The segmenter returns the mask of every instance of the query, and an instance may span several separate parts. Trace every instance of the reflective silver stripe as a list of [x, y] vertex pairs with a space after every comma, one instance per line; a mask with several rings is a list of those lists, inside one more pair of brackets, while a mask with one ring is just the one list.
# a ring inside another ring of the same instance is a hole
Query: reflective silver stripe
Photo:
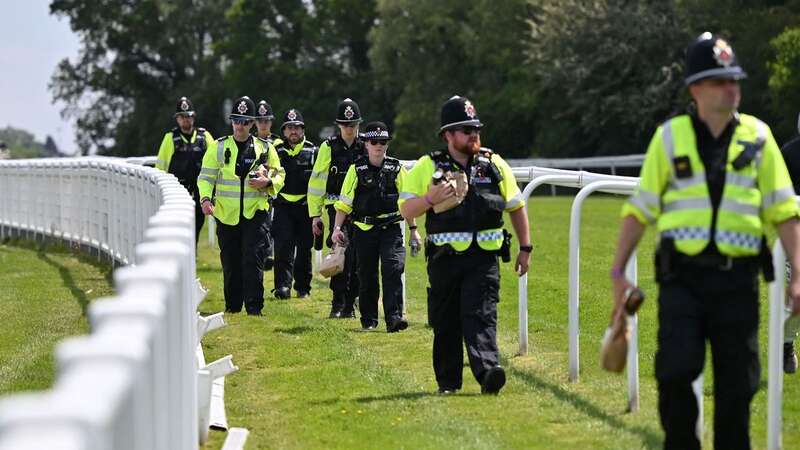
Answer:
[[636, 197], [640, 198], [644, 205], [648, 207], [652, 207], [659, 208], [661, 201], [660, 197], [656, 194], [649, 191], [644, 190], [640, 190], [631, 197]]
[[208, 175], [202, 174], [198, 176], [198, 181], [201, 180], [206, 181], [212, 184], [215, 182], [216, 177]]
[[[665, 122], [662, 128], [662, 137], [664, 149], [669, 163], [674, 159], [674, 145], [671, 128], [671, 119], [670, 121]], [[672, 167], [672, 165], [669, 166]]]
[[232, 186], [237, 186], [237, 187], [241, 185], [240, 181], [236, 180], [229, 180], [218, 177], [216, 183], [217, 185]]
[[201, 168], [200, 174], [208, 174], [216, 176], [218, 172], [219, 169], [205, 168]]
[[311, 174], [311, 178], [314, 178], [323, 180], [327, 180], [328, 176], [328, 172], [327, 171], [325, 172], [312, 172]]
[[676, 240], [684, 240], [691, 239], [708, 240], [710, 236], [710, 229], [703, 227], [678, 227], [680, 228], [669, 229], [661, 232], [661, 237], [670, 237]]
[[760, 249], [761, 243], [761, 235], [758, 236], [746, 233], [726, 230], [717, 230], [715, 240], [717, 243], [753, 249]]
[[406, 200], [414, 198], [417, 198], [417, 195], [407, 192], [400, 192], [399, 194], [399, 198], [402, 199]]
[[523, 204], [524, 202], [523, 198], [521, 193], [519, 193], [506, 203], [505, 208], [506, 210], [511, 209]]
[[503, 235], [502, 230], [493, 230], [489, 231], [478, 231], [476, 236], [476, 240], [480, 242], [483, 241], [489, 241], [502, 239]]
[[726, 171], [726, 175], [725, 184], [729, 184], [738, 186], [744, 188], [752, 188], [756, 186], [756, 181], [754, 177], [749, 176], [740, 174], [730, 171]]
[[310, 188], [309, 186], [307, 193], [310, 195], [323, 196], [325, 195], [325, 191], [320, 189], [314, 188]]
[[222, 141], [218, 141], [217, 150], [217, 154], [218, 166], [220, 166], [221, 167], [224, 163], [224, 140]]
[[705, 172], [694, 174], [694, 175], [688, 178], [681, 178], [671, 177], [670, 181], [670, 185], [673, 190], [689, 188], [694, 186], [706, 184]]
[[720, 204], [719, 209], [734, 212], [739, 214], [748, 215], [759, 216], [759, 207], [757, 206], [739, 202], [735, 200], [728, 198], [723, 198]]
[[340, 195], [338, 200], [344, 203], [344, 204], [348, 206], [352, 206], [353, 202], [353, 199], [349, 197], [344, 195]]
[[[240, 192], [236, 191], [217, 191], [216, 194], [217, 197], [225, 197], [240, 198]], [[245, 192], [243, 196], [245, 198], [249, 198], [264, 197], [265, 194], [258, 192]]]
[[435, 244], [441, 244], [453, 242], [468, 242], [472, 241], [473, 233], [467, 232], [446, 232], [444, 233], [428, 234], [428, 238]]
[[677, 200], [667, 203], [663, 205], [663, 212], [671, 212], [690, 209], [711, 209], [711, 204], [709, 198], [700, 198], [696, 199], [685, 199]]
[[243, 196], [245, 198], [249, 198], [266, 197], [266, 194], [261, 192], [255, 191], [257, 192], [245, 192]]
[[648, 206], [643, 199], [639, 196], [634, 195], [629, 198], [629, 203], [632, 205], [643, 214], [648, 222], [653, 223], [655, 222], [656, 218], [649, 209]]
[[760, 168], [763, 154], [763, 146], [766, 141], [767, 133], [767, 125], [763, 122], [757, 119], [756, 120], [757, 139], [762, 143], [762, 149], [757, 152], [755, 160], [756, 164], [756, 168], [757, 172]]
[[789, 198], [795, 197], [795, 192], [793, 187], [787, 187], [774, 191], [769, 194], [762, 197], [762, 208], [766, 209]]

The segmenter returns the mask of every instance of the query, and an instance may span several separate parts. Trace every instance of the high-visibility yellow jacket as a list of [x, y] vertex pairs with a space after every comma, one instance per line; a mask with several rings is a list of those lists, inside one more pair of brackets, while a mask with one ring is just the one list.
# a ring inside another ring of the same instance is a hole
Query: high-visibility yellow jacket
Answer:
[[256, 169], [258, 164], [266, 164], [269, 168], [276, 169], [276, 174], [271, 178], [272, 182], [263, 192], [250, 187], [247, 179], [241, 179], [236, 173], [236, 165], [238, 148], [232, 135], [217, 139], [205, 154], [197, 184], [201, 198], [213, 198], [215, 202], [214, 218], [227, 225], [238, 225], [240, 215], [247, 219], [251, 219], [257, 210], [268, 210], [269, 206], [267, 196], [276, 196], [283, 186], [284, 180], [284, 174], [275, 148], [262, 139], [251, 137], [252, 144], [255, 152], [255, 160], [247, 172]]
[[[752, 256], [759, 253], [765, 223], [774, 225], [796, 216], [800, 212], [789, 175], [781, 154], [768, 126], [755, 117], [741, 114], [728, 148], [724, 188], [717, 214], [715, 234], [711, 236], [713, 210], [707, 185], [704, 166], [696, 146], [696, 137], [690, 116], [684, 115], [670, 119], [657, 129], [650, 143], [640, 175], [641, 179], [639, 187], [622, 209], [622, 216], [633, 215], [643, 224], [655, 223], [661, 236], [675, 239], [676, 250], [687, 255], [696, 255], [703, 251], [712, 238], [721, 254], [732, 257]], [[745, 150], [754, 156], [751, 162], [737, 171], [732, 164]]]
[[358, 138], [348, 147], [340, 135], [333, 135], [320, 145], [308, 185], [307, 193], [309, 216], [316, 217], [321, 215], [324, 206], [333, 205], [339, 196], [345, 175], [355, 159], [365, 154], [366, 150], [363, 143]]
[[[451, 245], [455, 251], [465, 251], [475, 240], [480, 248], [491, 251], [500, 250], [503, 241], [502, 218], [492, 226], [485, 228], [479, 225], [484, 220], [468, 209], [480, 204], [487, 205], [488, 202], [466, 199], [459, 206], [437, 215], [432, 209], [428, 210], [426, 217], [427, 240], [436, 245]], [[483, 196], [485, 192], [500, 192], [490, 196], [499, 198], [501, 203], [492, 202], [493, 213], [512, 212], [524, 206], [523, 199], [510, 166], [498, 155], [487, 149], [483, 149], [474, 156], [470, 166], [474, 168], [481, 164], [489, 168], [492, 163], [499, 173], [499, 181], [485, 173], [467, 173], [469, 185], [467, 196], [479, 195]], [[446, 150], [421, 157], [403, 180], [398, 202], [399, 206], [408, 199], [425, 196], [432, 182], [432, 177], [437, 165], [432, 156], [437, 156], [451, 161], [448, 170], [463, 170], [450, 157]], [[453, 219], [445, 219], [453, 230], [442, 230], [432, 233], [430, 224], [440, 218], [434, 216], [449, 217]], [[486, 158], [490, 160], [481, 162], [479, 158]], [[461, 216], [467, 220], [460, 220]]]
[[179, 133], [177, 129], [167, 132], [163, 138], [158, 153], [155, 167], [167, 173], [175, 151], [176, 139], [184, 145], [188, 144], [196, 144], [198, 140], [198, 130], [202, 130], [203, 134], [204, 148], [201, 149], [204, 155], [205, 150], [212, 145], [214, 139], [209, 132], [201, 128], [194, 128], [191, 138], [188, 142], [183, 135]]

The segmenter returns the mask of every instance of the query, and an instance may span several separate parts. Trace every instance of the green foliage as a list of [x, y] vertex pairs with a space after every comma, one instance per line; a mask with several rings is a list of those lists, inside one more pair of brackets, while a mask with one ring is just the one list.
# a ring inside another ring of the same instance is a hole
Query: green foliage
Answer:
[[27, 131], [9, 126], [5, 128], [0, 128], [0, 142], [4, 142], [7, 146], [10, 153], [11, 158], [17, 159], [22, 158], [35, 158], [45, 156], [46, 152], [45, 147], [42, 143], [36, 141], [34, 135]]
[[535, 40], [531, 50], [538, 81], [539, 106], [538, 110], [536, 147], [541, 156], [570, 157], [639, 153], [643, 152], [653, 129], [680, 105], [683, 83], [681, 58], [682, 44], [689, 41], [670, 2], [654, 1], [631, 2], [622, 0], [606, 0], [589, 2], [578, 0], [541, 2], [534, 28]]
[[776, 54], [775, 60], [769, 64], [770, 73], [769, 86], [776, 108], [782, 111], [780, 125], [781, 129], [788, 128], [796, 123], [793, 119], [795, 114], [800, 110], [800, 28], [791, 28], [786, 30], [774, 39], [770, 43]]

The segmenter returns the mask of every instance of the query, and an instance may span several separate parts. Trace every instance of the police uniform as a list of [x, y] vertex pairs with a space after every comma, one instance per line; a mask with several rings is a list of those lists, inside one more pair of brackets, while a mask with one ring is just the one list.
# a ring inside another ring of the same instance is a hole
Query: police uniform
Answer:
[[[319, 217], [322, 213], [323, 206], [328, 210], [329, 224], [333, 224], [336, 212], [334, 205], [341, 191], [343, 183], [349, 168], [358, 157], [365, 154], [364, 144], [357, 138], [349, 146], [340, 135], [334, 135], [326, 140], [320, 147], [318, 156], [314, 166], [308, 186], [308, 214], [312, 217]], [[359, 290], [357, 255], [353, 246], [348, 246], [345, 258], [345, 266], [343, 272], [331, 278], [330, 287], [333, 292], [332, 306], [330, 314], [332, 318], [355, 317], [354, 306]], [[348, 98], [338, 104], [337, 109], [336, 124], [356, 124], [362, 122], [360, 110], [356, 102]], [[352, 223], [348, 221], [341, 227], [346, 235], [352, 236]], [[327, 246], [331, 246], [332, 227], [328, 227]]]
[[[200, 197], [196, 187], [198, 177], [202, 164], [203, 157], [209, 145], [214, 142], [212, 135], [203, 128], [194, 128], [191, 135], [187, 137], [181, 131], [179, 127], [175, 127], [164, 135], [159, 149], [155, 168], [173, 174], [194, 198], [196, 207], [195, 215], [196, 237], [196, 244], [205, 220], [200, 203]], [[194, 116], [195, 112], [191, 101], [186, 97], [181, 97], [178, 101], [175, 116]]]
[[[433, 173], [440, 169], [454, 173], [463, 172], [468, 179], [468, 191], [462, 203], [452, 209], [439, 213], [429, 208], [425, 218], [427, 271], [430, 285], [428, 293], [428, 320], [434, 331], [433, 364], [440, 392], [451, 392], [462, 388], [463, 347], [465, 343], [470, 367], [483, 392], [496, 393], [505, 382], [505, 374], [499, 364], [499, 350], [496, 342], [497, 304], [499, 297], [500, 278], [498, 256], [504, 245], [503, 212], [515, 211], [525, 205], [511, 169], [502, 157], [483, 147], [464, 167], [454, 160], [447, 149], [432, 152], [420, 158], [403, 182], [399, 205], [409, 199], [425, 196], [432, 183]], [[467, 98], [455, 96], [446, 102], [441, 113], [442, 132], [462, 126], [482, 127], [474, 106]]]
[[[378, 269], [379, 260], [383, 294], [384, 318], [388, 332], [402, 331], [409, 325], [403, 317], [402, 274], [404, 270], [405, 252], [402, 233], [402, 218], [398, 210], [399, 190], [406, 172], [398, 159], [385, 156], [381, 165], [377, 167], [370, 163], [369, 156], [360, 157], [349, 167], [338, 199], [334, 204], [336, 209], [350, 215], [354, 224], [351, 242], [355, 247], [358, 259], [359, 293], [359, 306], [362, 327], [369, 330], [378, 326], [378, 300], [379, 296]], [[386, 125], [381, 122], [369, 123], [362, 137], [366, 140], [384, 141], [388, 143], [391, 139]]]
[[[656, 224], [661, 239], [656, 260], [657, 281], [659, 285], [659, 324], [655, 371], [659, 393], [659, 410], [665, 434], [665, 448], [701, 448], [694, 430], [699, 411], [691, 383], [704, 369], [706, 340], [710, 342], [714, 369], [714, 447], [728, 449], [749, 448], [749, 405], [761, 379], [757, 341], [759, 316], [757, 271], [772, 266], [763, 236], [765, 223], [777, 224], [798, 216], [798, 208], [784, 161], [768, 126], [756, 118], [745, 114], [736, 114], [721, 135], [715, 138], [695, 114], [670, 118], [657, 129], [646, 153], [638, 189], [622, 209], [622, 216], [632, 215], [642, 224]], [[687, 49], [687, 85], [708, 78], [740, 79], [747, 76], [736, 61], [731, 47], [723, 40], [705, 33]]]
[[[260, 100], [256, 107], [256, 121], [263, 120], [267, 120], [271, 122], [274, 118], [273, 110], [270, 104], [265, 100]], [[274, 263], [274, 257], [273, 253], [274, 247], [273, 233], [269, 232], [269, 251], [267, 255], [265, 255], [266, 260], [265, 265], [267, 267], [273, 267]], [[266, 142], [268, 145], [277, 146], [279, 138], [279, 136], [274, 133], [270, 133], [268, 136], [264, 137], [259, 136], [257, 128], [254, 135]], [[266, 222], [267, 228], [271, 230], [274, 216], [273, 197], [268, 196], [268, 202], [270, 207], [268, 211]]]
[[[201, 199], [213, 199], [221, 262], [223, 270], [226, 311], [240, 312], [243, 304], [248, 314], [260, 315], [263, 305], [263, 271], [270, 267], [265, 267], [266, 255], [269, 251], [269, 230], [265, 224], [269, 207], [267, 195], [275, 196], [282, 188], [284, 177], [279, 158], [274, 148], [263, 141], [251, 136], [243, 143], [238, 142], [231, 135], [219, 138], [205, 155], [198, 185]], [[263, 191], [256, 190], [248, 185], [248, 174], [264, 164], [277, 170], [277, 174], [271, 178], [271, 184]], [[231, 119], [253, 120], [255, 105], [249, 97], [243, 97], [234, 102]]]
[[[276, 149], [286, 174], [285, 183], [279, 195], [274, 199], [275, 209], [273, 231], [276, 244], [275, 259], [275, 297], [288, 300], [293, 277], [294, 287], [300, 298], [310, 295], [312, 274], [311, 267], [311, 248], [313, 244], [313, 237], [306, 196], [308, 183], [317, 153], [317, 146], [305, 139], [293, 147], [284, 139], [278, 139]], [[291, 109], [286, 112], [281, 130], [290, 125], [305, 126], [300, 110]]]

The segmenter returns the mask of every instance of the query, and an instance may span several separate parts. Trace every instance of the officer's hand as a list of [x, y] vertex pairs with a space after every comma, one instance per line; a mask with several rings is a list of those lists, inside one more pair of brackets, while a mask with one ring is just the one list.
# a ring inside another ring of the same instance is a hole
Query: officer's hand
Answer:
[[259, 169], [257, 178], [250, 178], [248, 182], [250, 187], [259, 190], [264, 189], [271, 184], [271, 179], [267, 178], [264, 171], [260, 170]]
[[520, 251], [517, 258], [515, 265], [515, 270], [519, 277], [527, 273], [529, 269], [530, 257], [530, 252]]
[[312, 218], [312, 233], [314, 236], [318, 236], [323, 234], [324, 232], [324, 225], [321, 218], [317, 216]]
[[456, 195], [455, 187], [450, 183], [442, 182], [442, 183], [431, 185], [426, 194], [428, 200], [435, 205], [440, 203], [445, 200]]
[[336, 243], [342, 246], [346, 246], [346, 238], [343, 232], [342, 231], [337, 229], [338, 230], [334, 230], [332, 236], [332, 240]]
[[624, 313], [625, 293], [630, 289], [636, 288], [626, 277], [623, 276], [618, 278], [612, 278], [612, 282], [614, 306], [612, 311], [611, 322], [612, 323], [620, 316]]
[[202, 211], [204, 215], [213, 215], [214, 211], [214, 206], [212, 202], [208, 199], [205, 199], [201, 205]]

